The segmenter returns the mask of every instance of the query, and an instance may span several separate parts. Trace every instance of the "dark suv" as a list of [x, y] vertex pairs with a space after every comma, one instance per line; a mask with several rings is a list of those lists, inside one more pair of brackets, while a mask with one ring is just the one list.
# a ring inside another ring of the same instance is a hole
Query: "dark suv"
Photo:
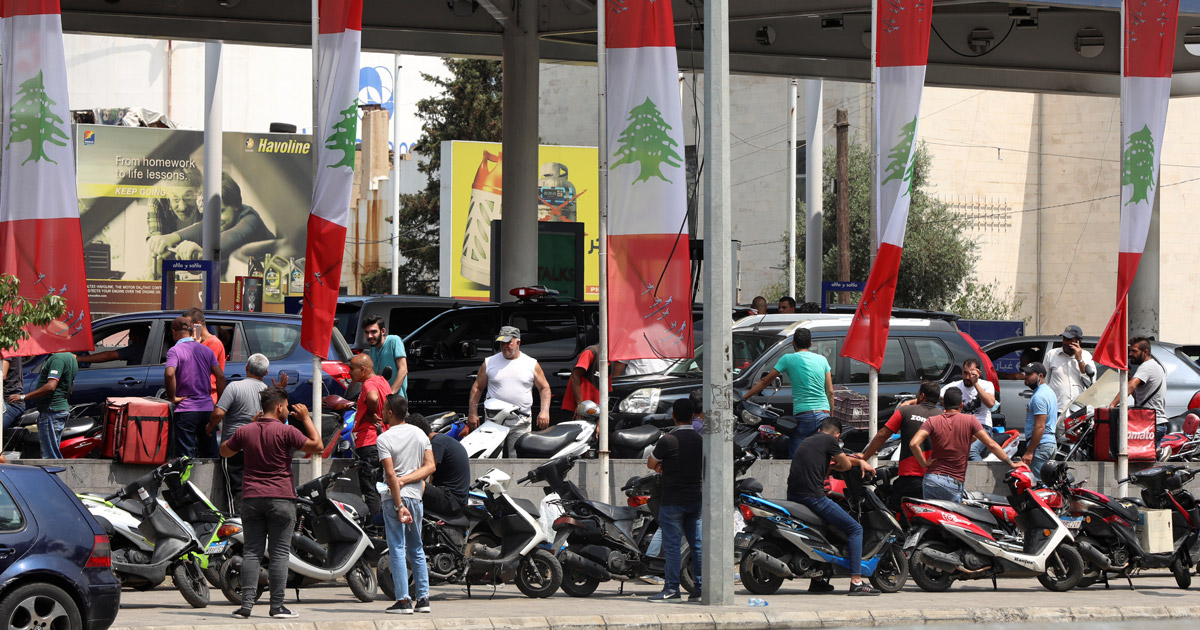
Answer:
[[105, 630], [114, 622], [119, 608], [121, 588], [111, 568], [110, 543], [104, 531], [57, 476], [40, 467], [3, 465], [0, 469], [0, 623], [5, 628], [85, 628], [89, 630]]
[[[69, 399], [74, 404], [103, 402], [107, 397], [140, 396], [162, 396], [165, 389], [165, 366], [167, 350], [171, 347], [169, 324], [182, 311], [172, 310], [123, 314], [98, 320], [93, 323], [93, 336], [97, 352], [126, 348], [144, 331], [149, 331], [144, 351], [140, 360], [127, 363], [123, 360], [81, 365]], [[271, 361], [269, 379], [277, 378], [281, 370], [289, 376], [288, 392], [291, 401], [312, 405], [312, 354], [300, 347], [301, 317], [294, 315], [232, 311], [212, 311], [206, 313], [206, 325], [224, 344], [227, 357], [225, 373], [228, 382], [244, 378], [245, 362], [251, 354], [262, 353]], [[331, 340], [328, 357], [322, 363], [324, 392], [328, 394], [344, 394], [349, 375], [347, 363], [352, 356], [348, 345], [335, 327]], [[25, 392], [33, 391], [44, 356], [25, 363]]]
[[[813, 342], [811, 350], [824, 356], [832, 366], [834, 386], [866, 394], [868, 385], [868, 365], [838, 356], [853, 315], [839, 314], [797, 314], [791, 323], [786, 323], [783, 315], [771, 315], [760, 324], [752, 320], [735, 325], [733, 333], [733, 383], [735, 394], [747, 390], [773, 368], [781, 356], [793, 351], [792, 340], [794, 329], [801, 327], [811, 329]], [[939, 314], [925, 317], [892, 317], [883, 366], [879, 373], [879, 417], [882, 422], [891, 414], [901, 394], [915, 394], [921, 381], [930, 380], [946, 383], [961, 378], [962, 364], [968, 358], [980, 358], [956, 326], [954, 316]], [[614, 427], [640, 424], [646, 415], [669, 413], [675, 400], [702, 387], [702, 347], [697, 350], [696, 359], [679, 362], [664, 375], [616, 378], [610, 400]], [[787, 375], [783, 373], [778, 388], [768, 387], [761, 395], [751, 398], [756, 402], [767, 402], [789, 414], [792, 408], [791, 390]]]
[[381, 316], [389, 334], [406, 337], [419, 327], [443, 312], [465, 306], [487, 306], [495, 303], [469, 301], [455, 298], [428, 296], [392, 295], [374, 295], [370, 296], [338, 296], [335, 325], [352, 348], [363, 348], [366, 344], [361, 321], [370, 316]]

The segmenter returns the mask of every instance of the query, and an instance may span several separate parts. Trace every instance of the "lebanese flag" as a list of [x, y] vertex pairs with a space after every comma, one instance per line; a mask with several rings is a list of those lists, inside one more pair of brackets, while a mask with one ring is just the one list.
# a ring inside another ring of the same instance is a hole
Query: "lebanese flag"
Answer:
[[607, 264], [608, 276], [609, 360], [625, 360], [643, 358], [692, 358], [691, 267], [688, 237], [686, 178], [683, 127], [671, 0], [636, 0], [624, 3], [606, 2], [608, 160], [609, 164]]
[[878, 3], [875, 10], [876, 68], [874, 130], [878, 146], [873, 194], [877, 204], [880, 243], [874, 263], [841, 352], [842, 356], [856, 359], [878, 370], [883, 362], [911, 198], [912, 174], [920, 106], [928, 56], [932, 3], [927, 0], [891, 0]]
[[1125, 139], [1123, 147], [1121, 189], [1121, 209], [1116, 302], [1114, 311], [1095, 348], [1094, 359], [1114, 369], [1127, 369], [1128, 310], [1127, 298], [1145, 246], [1155, 200], [1169, 100], [1178, 18], [1178, 0], [1157, 0], [1150, 4], [1125, 0], [1123, 4], [1124, 24], [1121, 96], [1122, 128]]
[[319, 4], [318, 75], [318, 105], [313, 140], [316, 147], [317, 172], [313, 190], [312, 209], [308, 222], [305, 268], [305, 281], [301, 345], [316, 356], [327, 358], [331, 338], [340, 283], [354, 174], [358, 113], [357, 100], [360, 59], [362, 0], [321, 0]]
[[93, 345], [76, 185], [76, 179], [59, 0], [0, 0], [3, 47], [3, 152], [0, 173], [0, 273], [18, 277], [21, 296], [33, 303], [50, 293], [65, 300], [65, 315], [47, 325], [27, 327], [28, 337], [5, 356], [25, 356], [57, 352], [92, 350]]

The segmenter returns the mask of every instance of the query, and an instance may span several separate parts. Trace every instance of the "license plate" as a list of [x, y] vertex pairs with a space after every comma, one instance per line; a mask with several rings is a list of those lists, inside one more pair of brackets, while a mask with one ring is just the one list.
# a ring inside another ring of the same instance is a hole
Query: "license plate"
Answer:
[[903, 549], [908, 550], [913, 548], [916, 546], [919, 536], [919, 532], [915, 531], [909, 533], [907, 537], [903, 546]]
[[1072, 530], [1076, 530], [1080, 529], [1083, 522], [1082, 518], [1063, 518], [1062, 520], [1064, 524], [1068, 529]]
[[209, 555], [222, 553], [228, 545], [228, 540], [224, 540], [210, 544], [205, 550], [205, 554]]
[[745, 533], [739, 533], [735, 535], [735, 550], [744, 550], [749, 547], [753, 539], [752, 535]]

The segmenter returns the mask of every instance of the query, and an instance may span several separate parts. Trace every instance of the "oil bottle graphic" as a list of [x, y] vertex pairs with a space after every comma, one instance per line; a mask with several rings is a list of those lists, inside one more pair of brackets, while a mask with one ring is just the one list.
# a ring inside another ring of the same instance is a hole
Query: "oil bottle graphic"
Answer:
[[502, 167], [502, 154], [496, 155], [485, 151], [473, 182], [461, 257], [461, 275], [466, 279], [481, 285], [490, 285], [491, 221], [501, 217]]
[[567, 168], [563, 163], [549, 162], [542, 165], [538, 191], [539, 221], [564, 222], [573, 222], [577, 221], [576, 189], [573, 183], [569, 181]]
[[288, 283], [288, 294], [291, 296], [302, 296], [304, 292], [305, 258], [301, 258], [297, 259], [289, 258], [290, 264], [290, 275]]
[[265, 261], [264, 282], [264, 303], [282, 303], [286, 294], [286, 287], [288, 276], [288, 266], [284, 259], [268, 254]]

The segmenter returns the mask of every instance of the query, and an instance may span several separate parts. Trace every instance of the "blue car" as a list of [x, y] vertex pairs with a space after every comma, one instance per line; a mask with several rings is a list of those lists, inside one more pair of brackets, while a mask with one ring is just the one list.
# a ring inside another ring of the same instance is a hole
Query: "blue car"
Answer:
[[114, 621], [119, 610], [121, 587], [111, 568], [109, 541], [103, 530], [84, 508], [71, 490], [50, 469], [28, 466], [0, 465], [0, 628], [85, 628], [89, 630], [106, 630]]
[[[97, 353], [111, 351], [110, 360], [100, 363], [81, 363], [70, 398], [72, 404], [101, 403], [108, 397], [141, 396], [165, 396], [165, 356], [172, 344], [168, 325], [183, 311], [172, 310], [123, 314], [98, 320], [93, 323], [93, 337]], [[312, 354], [300, 347], [301, 317], [294, 315], [232, 311], [212, 311], [206, 313], [206, 323], [211, 333], [217, 336], [225, 346], [227, 359], [225, 374], [228, 383], [245, 378], [244, 368], [247, 358], [254, 353], [263, 353], [271, 362], [268, 382], [277, 378], [281, 372], [288, 376], [287, 390], [291, 401], [312, 406]], [[322, 363], [323, 394], [344, 394], [349, 383], [348, 362], [352, 354], [342, 335], [334, 328], [326, 359]], [[25, 362], [24, 386], [26, 392], [33, 391], [44, 356]]]

